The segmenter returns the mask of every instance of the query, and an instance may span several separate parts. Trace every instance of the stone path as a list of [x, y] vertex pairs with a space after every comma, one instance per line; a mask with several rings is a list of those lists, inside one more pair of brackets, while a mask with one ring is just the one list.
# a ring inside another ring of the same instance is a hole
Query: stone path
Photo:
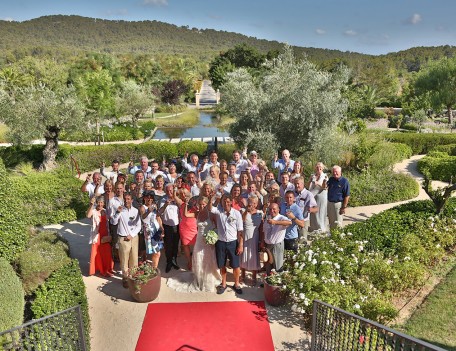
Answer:
[[[127, 351], [134, 350], [141, 328], [147, 305], [134, 302], [130, 296], [128, 291], [122, 287], [120, 277], [104, 278], [96, 276], [87, 276], [90, 250], [88, 237], [90, 228], [89, 219], [45, 227], [55, 229], [69, 241], [71, 249], [71, 255], [79, 261], [87, 291], [91, 324], [91, 341], [92, 351], [103, 351], [108, 349], [112, 351]], [[301, 320], [290, 313], [289, 308], [267, 306], [267, 310], [273, 339], [276, 350], [310, 350], [309, 337]], [[166, 287], [166, 278], [178, 275], [179, 271], [173, 270], [168, 274], [164, 273], [164, 260], [162, 259], [159, 265], [162, 271], [162, 286], [159, 296], [153, 303], [168, 302], [234, 301], [241, 300], [263, 300], [263, 289], [256, 287], [245, 287], [243, 295], [237, 296], [229, 288], [222, 296], [214, 293], [179, 293]], [[364, 220], [374, 214], [408, 201], [382, 205], [348, 208], [344, 225], [357, 221]], [[417, 170], [417, 162], [422, 156], [414, 156], [410, 159], [405, 160], [394, 167], [396, 171], [410, 174], [418, 181], [422, 180], [421, 176]], [[420, 189], [419, 196], [413, 200], [428, 199], [427, 195]], [[178, 259], [178, 263], [183, 267], [185, 266], [183, 254]], [[228, 284], [232, 284], [233, 280], [229, 274]]]

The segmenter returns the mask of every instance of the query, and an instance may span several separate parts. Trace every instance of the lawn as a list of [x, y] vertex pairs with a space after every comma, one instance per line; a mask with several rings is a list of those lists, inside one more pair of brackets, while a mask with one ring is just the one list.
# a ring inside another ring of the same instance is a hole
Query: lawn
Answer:
[[406, 333], [418, 338], [439, 346], [448, 350], [456, 351], [456, 265], [426, 299], [419, 309], [418, 308], [415, 312], [403, 327]]

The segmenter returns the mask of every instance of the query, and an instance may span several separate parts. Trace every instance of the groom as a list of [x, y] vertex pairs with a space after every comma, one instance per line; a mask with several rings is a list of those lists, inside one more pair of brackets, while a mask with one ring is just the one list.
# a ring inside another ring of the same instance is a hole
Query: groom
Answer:
[[243, 251], [243, 222], [240, 212], [232, 208], [232, 197], [229, 195], [224, 195], [221, 201], [223, 210], [221, 210], [217, 207], [212, 207], [211, 211], [216, 217], [217, 224], [218, 240], [215, 245], [217, 264], [222, 277], [222, 282], [217, 288], [217, 294], [223, 294], [226, 289], [226, 278], [227, 274], [226, 263], [226, 259], [229, 258], [231, 267], [233, 268], [233, 272], [235, 283], [233, 286], [233, 290], [238, 294], [242, 294], [242, 290], [239, 283], [240, 271], [240, 262], [239, 255], [241, 255]]

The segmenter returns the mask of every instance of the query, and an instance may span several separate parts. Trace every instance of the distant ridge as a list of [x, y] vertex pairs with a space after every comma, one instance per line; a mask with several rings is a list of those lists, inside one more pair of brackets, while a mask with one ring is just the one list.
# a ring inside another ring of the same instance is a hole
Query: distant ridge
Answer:
[[[179, 55], [196, 57], [205, 61], [212, 59], [218, 53], [232, 48], [236, 45], [243, 43], [256, 48], [264, 53], [271, 50], [281, 50], [283, 43], [250, 37], [237, 33], [207, 29], [190, 28], [157, 21], [136, 21], [108, 20], [70, 15], [52, 15], [21, 22], [12, 22], [0, 20], [0, 56], [3, 63], [6, 56], [12, 54], [17, 57], [28, 55], [50, 55], [60, 57], [74, 56], [86, 52], [98, 52], [114, 54], [128, 54]], [[441, 46], [439, 47], [419, 47], [385, 55], [376, 56], [346, 51], [316, 48], [294, 47], [298, 54], [305, 53], [311, 61], [323, 64], [330, 64], [341, 60], [352, 67], [361, 61], [380, 60], [386, 57], [397, 69], [417, 70], [422, 62], [444, 56], [456, 56], [456, 48], [452, 46]]]

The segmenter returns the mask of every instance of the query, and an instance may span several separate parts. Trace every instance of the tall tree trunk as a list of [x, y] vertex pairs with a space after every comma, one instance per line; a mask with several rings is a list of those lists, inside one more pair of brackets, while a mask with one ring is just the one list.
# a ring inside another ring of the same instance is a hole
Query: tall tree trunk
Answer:
[[450, 126], [453, 126], [453, 117], [452, 106], [450, 105], [451, 106], [447, 106], [448, 115], [449, 121]]
[[39, 168], [40, 171], [45, 171], [54, 169], [57, 165], [55, 161], [58, 150], [58, 138], [60, 130], [58, 127], [49, 127], [45, 135], [46, 144], [43, 150], [43, 161]]

